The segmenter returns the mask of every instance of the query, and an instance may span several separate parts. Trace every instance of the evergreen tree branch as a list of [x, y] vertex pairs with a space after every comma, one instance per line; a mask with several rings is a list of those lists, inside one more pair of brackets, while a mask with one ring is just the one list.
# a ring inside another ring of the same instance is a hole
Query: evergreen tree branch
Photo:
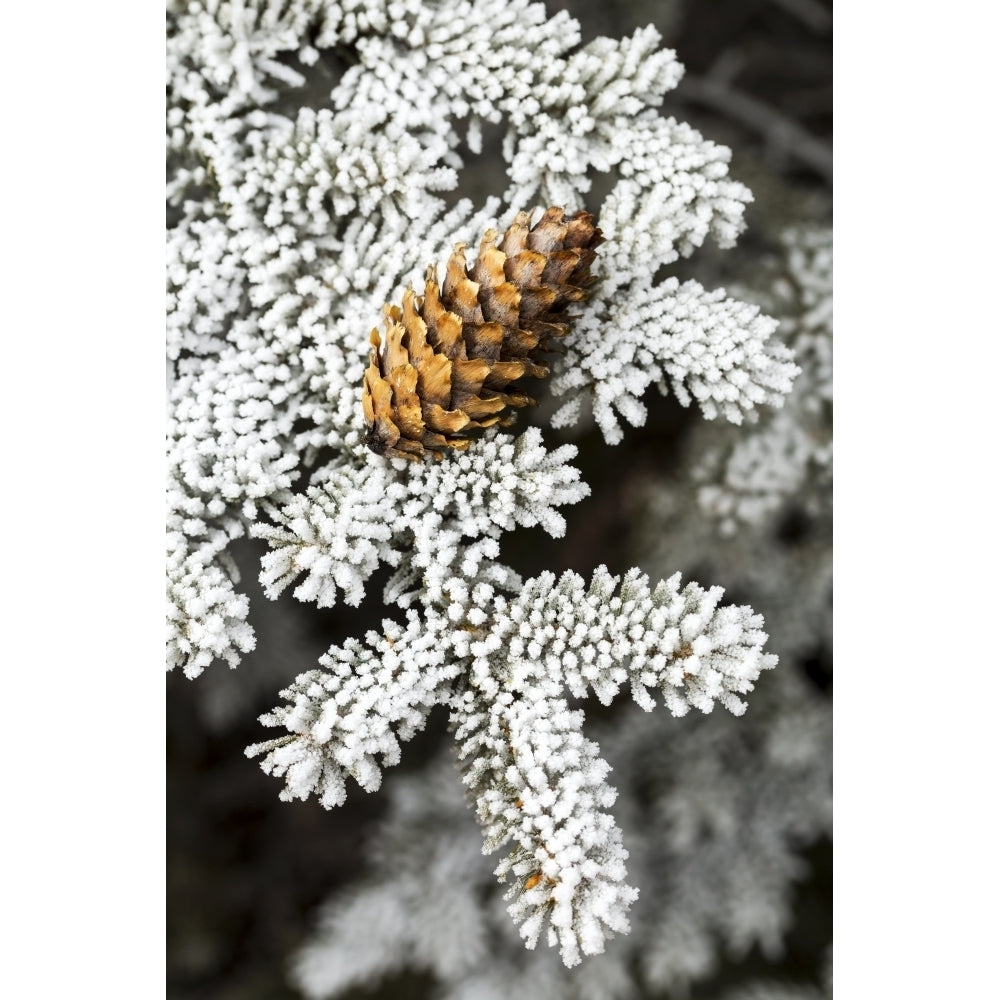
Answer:
[[247, 747], [247, 757], [264, 755], [260, 765], [265, 772], [286, 779], [280, 797], [286, 801], [315, 794], [325, 809], [340, 805], [346, 800], [346, 777], [352, 777], [365, 791], [376, 791], [381, 783], [381, 768], [399, 763], [401, 745], [423, 728], [432, 706], [448, 701], [460, 668], [449, 647], [449, 623], [431, 610], [423, 618], [411, 610], [404, 625], [383, 621], [383, 635], [369, 632], [364, 644], [350, 638], [342, 647], [333, 646], [319, 661], [324, 670], [313, 670], [299, 676], [291, 686], [280, 693], [287, 703], [260, 718], [263, 725], [288, 728], [289, 735]]

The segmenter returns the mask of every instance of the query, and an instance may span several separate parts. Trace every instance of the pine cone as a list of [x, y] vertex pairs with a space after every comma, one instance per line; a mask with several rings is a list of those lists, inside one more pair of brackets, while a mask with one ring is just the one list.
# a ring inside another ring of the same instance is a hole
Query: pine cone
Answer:
[[593, 280], [589, 268], [603, 239], [590, 214], [581, 211], [567, 218], [561, 208], [550, 207], [533, 227], [528, 214], [521, 211], [497, 244], [498, 230], [487, 230], [472, 268], [466, 268], [465, 244], [457, 244], [449, 260], [443, 287], [439, 287], [434, 265], [427, 272], [424, 298], [418, 298], [411, 287], [404, 294], [402, 307], [385, 305], [385, 349], [377, 330], [372, 331], [371, 363], [365, 374], [362, 399], [369, 448], [377, 454], [420, 461], [428, 451], [439, 459], [447, 448], [466, 449], [476, 432], [496, 424], [507, 426], [515, 420], [514, 410], [536, 402], [512, 383], [523, 377], [543, 378], [550, 371], [540, 357], [568, 332], [568, 304], [584, 299]]

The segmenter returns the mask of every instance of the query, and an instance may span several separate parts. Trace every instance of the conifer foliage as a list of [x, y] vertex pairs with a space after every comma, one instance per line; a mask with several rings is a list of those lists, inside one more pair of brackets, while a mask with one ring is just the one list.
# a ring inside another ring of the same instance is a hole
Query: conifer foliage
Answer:
[[[548, 423], [569, 429], [590, 412], [610, 447], [647, 417], [642, 397], [650, 387], [734, 424], [782, 402], [797, 371], [790, 351], [773, 338], [777, 324], [749, 305], [662, 272], [712, 238], [723, 248], [734, 244], [751, 192], [728, 176], [729, 151], [657, 110], [683, 69], [652, 28], [582, 44], [576, 21], [524, 0], [205, 0], [168, 3], [168, 355], [171, 382], [167, 442], [167, 663], [194, 679], [219, 660], [235, 668], [255, 644], [249, 605], [227, 547], [247, 534], [267, 542], [259, 576], [269, 599], [286, 592], [317, 605], [360, 604], [377, 569], [393, 570], [381, 590], [382, 626], [338, 641], [288, 685], [262, 723], [285, 732], [246, 750], [284, 784], [279, 795], [339, 806], [356, 785], [373, 792], [436, 705], [445, 707], [487, 852], [509, 849], [494, 871], [508, 886], [509, 913], [529, 947], [544, 939], [571, 967], [629, 929], [628, 859], [600, 746], [584, 735], [581, 699], [593, 694], [606, 705], [625, 689], [647, 713], [661, 703], [674, 716], [721, 707], [742, 715], [761, 673], [775, 666], [761, 616], [668, 569], [657, 583], [641, 572], [541, 573], [527, 580], [500, 559], [503, 534], [536, 525], [557, 539], [567, 528], [559, 508], [586, 498], [573, 444], [550, 446], [538, 425], [502, 434], [533, 401], [520, 381], [539, 378], [560, 404]], [[492, 197], [447, 206], [437, 192], [458, 188], [464, 155], [480, 150], [483, 123], [503, 125], [503, 173]], [[610, 192], [599, 205], [587, 200], [593, 171], [612, 174]], [[321, 100], [305, 100], [308, 67], [328, 83]], [[382, 308], [385, 331], [365, 336]], [[470, 266], [464, 248], [477, 239], [480, 249]], [[442, 284], [434, 267], [450, 251]], [[522, 209], [549, 205], [537, 219]]]

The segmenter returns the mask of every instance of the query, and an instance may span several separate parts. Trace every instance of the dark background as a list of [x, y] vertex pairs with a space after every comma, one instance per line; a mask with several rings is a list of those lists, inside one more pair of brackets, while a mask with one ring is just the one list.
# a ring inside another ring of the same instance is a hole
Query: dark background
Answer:
[[[277, 799], [280, 784], [243, 755], [244, 746], [269, 736], [256, 717], [276, 704], [278, 691], [333, 644], [375, 625], [383, 614], [376, 578], [362, 607], [325, 610], [297, 603], [288, 592], [275, 603], [265, 599], [255, 581], [264, 543], [244, 539], [235, 548], [258, 637], [258, 648], [233, 672], [218, 663], [194, 682], [175, 672], [167, 676], [167, 995], [174, 1000], [276, 1000], [298, 997], [286, 983], [286, 961], [311, 930], [316, 904], [362, 872], [364, 831], [382, 812], [381, 798], [352, 787], [346, 806], [327, 813], [315, 801], [283, 803]], [[722, 285], [772, 244], [782, 225], [800, 218], [828, 219], [831, 205], [832, 57], [831, 5], [823, 0], [680, 0], [676, 2], [562, 3], [581, 23], [584, 43], [598, 35], [621, 37], [648, 23], [654, 23], [688, 70], [679, 88], [668, 95], [664, 110], [733, 149], [731, 174], [751, 187], [756, 200], [747, 210], [748, 227], [735, 250], [719, 252], [707, 246], [671, 272]], [[635, 562], [621, 546], [633, 484], [668, 462], [697, 414], [650, 395], [647, 426], [628, 430], [612, 461], [598, 431], [583, 435], [577, 462], [593, 496], [563, 511], [569, 524], [566, 539], [556, 541], [536, 529], [508, 537], [503, 557], [527, 576], [543, 569], [589, 571], [601, 561], [618, 573]], [[793, 978], [814, 978], [821, 945], [830, 940], [830, 844], [823, 842], [810, 851], [813, 877], [799, 887], [796, 922], [783, 963]], [[692, 991], [694, 998], [716, 996], [722, 986], [776, 970], [755, 953]], [[401, 769], [417, 768], [446, 736], [443, 713], [434, 713], [429, 728], [406, 746]], [[426, 997], [429, 983], [417, 977], [352, 994], [358, 997]], [[477, 176], [484, 189], [503, 190], [502, 167], [494, 174], [488, 163], [494, 145], [487, 141]], [[827, 652], [797, 666], [825, 689], [831, 673]]]

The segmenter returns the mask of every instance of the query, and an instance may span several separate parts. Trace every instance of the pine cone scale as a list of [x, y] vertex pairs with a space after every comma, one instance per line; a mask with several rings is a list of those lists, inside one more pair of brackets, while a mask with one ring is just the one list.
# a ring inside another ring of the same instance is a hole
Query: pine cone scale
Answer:
[[446, 309], [441, 302], [436, 277], [436, 269], [431, 267], [428, 273], [422, 314], [427, 325], [431, 342], [436, 349], [449, 359], [458, 358], [464, 351], [464, 343], [462, 339], [462, 323], [459, 317]]
[[452, 408], [460, 408], [469, 399], [478, 396], [482, 388], [482, 383], [490, 372], [490, 364], [481, 357], [469, 360], [453, 362], [452, 385]]
[[452, 376], [452, 366], [447, 358], [443, 355], [435, 354], [421, 366], [418, 372], [417, 391], [423, 401], [444, 407], [450, 402], [452, 390], [451, 380]]
[[470, 323], [465, 328], [465, 341], [466, 351], [469, 357], [489, 361], [499, 361], [502, 349], [504, 336], [504, 327], [498, 322], [491, 322], [478, 324]]
[[523, 321], [528, 322], [550, 312], [559, 297], [559, 291], [549, 286], [541, 286], [539, 287], [529, 287], [522, 290], [521, 295], [521, 316]]
[[465, 269], [464, 244], [458, 244], [447, 265], [446, 276], [442, 292], [443, 300], [448, 303], [448, 308], [464, 322], [480, 323], [484, 320], [478, 297], [479, 285], [468, 277]]
[[548, 208], [533, 227], [528, 214], [520, 211], [503, 235], [492, 229], [484, 234], [474, 263], [467, 267], [464, 244], [458, 243], [447, 262], [443, 284], [438, 285], [436, 267], [428, 267], [423, 299], [410, 288], [404, 293], [402, 308], [387, 304], [384, 311], [385, 341], [372, 330], [372, 353], [362, 386], [362, 408], [367, 430], [366, 445], [377, 454], [420, 461], [429, 453], [440, 459], [448, 448], [466, 449], [475, 433], [493, 425], [508, 426], [515, 418], [515, 411], [536, 402], [513, 383], [521, 377], [545, 377], [550, 370], [539, 355], [554, 350], [553, 343], [568, 332], [566, 306], [587, 297], [586, 287], [593, 281], [589, 268], [603, 239], [590, 214], [580, 211], [567, 220], [561, 207]]
[[507, 257], [504, 264], [504, 273], [508, 280], [518, 286], [536, 285], [541, 281], [547, 261], [545, 255], [526, 250], [523, 250], [512, 256]]
[[429, 404], [423, 409], [427, 416], [427, 424], [434, 431], [453, 434], [464, 430], [469, 424], [469, 417], [460, 410], [445, 410], [437, 404]]
[[489, 289], [489, 293], [482, 304], [484, 315], [489, 322], [497, 322], [504, 328], [514, 328], [519, 323], [521, 296], [516, 286], [508, 282]]

